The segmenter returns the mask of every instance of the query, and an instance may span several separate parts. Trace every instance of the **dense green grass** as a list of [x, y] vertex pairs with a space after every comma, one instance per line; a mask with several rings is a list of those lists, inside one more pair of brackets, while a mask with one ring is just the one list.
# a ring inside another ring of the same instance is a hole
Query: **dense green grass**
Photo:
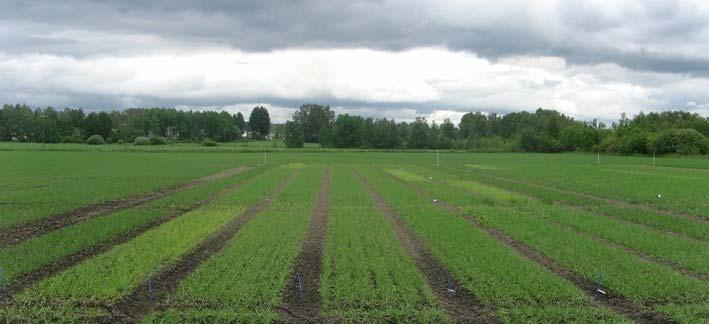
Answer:
[[129, 294], [145, 280], [149, 275], [158, 273], [167, 266], [176, 263], [179, 257], [192, 249], [232, 218], [236, 217], [250, 205], [260, 200], [292, 172], [292, 168], [282, 167], [259, 175], [257, 181], [247, 188], [240, 188], [207, 205], [168, 222], [124, 244], [119, 245], [105, 253], [82, 263], [40, 283], [15, 298], [19, 304], [30, 305], [41, 303], [66, 307], [60, 313], [65, 313], [87, 304], [111, 305], [121, 298]]
[[[0, 144], [0, 229], [82, 206], [184, 182], [244, 164], [255, 167], [246, 173], [206, 184], [136, 207], [88, 220], [0, 250], [0, 265], [13, 279], [199, 201], [230, 184], [249, 178], [246, 185], [213, 203], [176, 218], [42, 282], [15, 296], [8, 313], [0, 307], [0, 316], [19, 321], [86, 321], [105, 315], [106, 308], [141, 285], [149, 274], [156, 274], [170, 266], [250, 204], [256, 202], [294, 170], [280, 165], [297, 163], [311, 164], [273, 204], [241, 229], [222, 254], [209, 259], [170, 298], [167, 310], [151, 315], [152, 320], [223, 322], [272, 320], [287, 276], [307, 226], [325, 162], [332, 166], [329, 234], [326, 248], [322, 295], [325, 315], [353, 321], [440, 321], [445, 315], [394, 234], [347, 165], [353, 165], [396, 210], [447, 270], [501, 320], [513, 322], [561, 322], [624, 321], [618, 315], [596, 305], [576, 286], [522, 256], [461, 217], [434, 204], [392, 177], [397, 177], [430, 193], [433, 197], [455, 204], [474, 218], [539, 251], [584, 279], [595, 281], [600, 273], [609, 292], [687, 324], [709, 319], [709, 284], [673, 270], [681, 267], [706, 276], [709, 267], [708, 222], [679, 214], [709, 217], [709, 161], [705, 158], [659, 157], [655, 168], [650, 158], [639, 156], [602, 156], [599, 167], [593, 154], [481, 154], [441, 152], [441, 166], [436, 169], [434, 152], [355, 152], [351, 150], [272, 150], [267, 142], [230, 144], [211, 149], [189, 143], [122, 151], [120, 146], [56, 145], [43, 152], [34, 144]], [[663, 265], [635, 256], [637, 252], [675, 266]], [[614, 247], [623, 244], [630, 252]]]
[[488, 155], [471, 155], [462, 159], [458, 155], [444, 161], [443, 166], [466, 169], [471, 172], [505, 177], [608, 198], [623, 200], [632, 203], [644, 204], [671, 211], [684, 212], [709, 218], [709, 191], [706, 186], [709, 181], [709, 160], [705, 157], [679, 159], [675, 158], [660, 158], [660, 167], [653, 167], [651, 159], [640, 157], [603, 156], [600, 165], [596, 165], [595, 156], [584, 154], [492, 154]]
[[592, 239], [575, 234], [545, 219], [542, 212], [524, 203], [525, 199], [514, 193], [478, 185], [477, 194], [472, 194], [445, 183], [434, 181], [427, 181], [422, 177], [412, 180], [416, 175], [411, 172], [408, 177], [403, 178], [441, 199], [459, 206], [485, 224], [500, 229], [516, 239], [536, 249], [565, 267], [594, 282], [601, 273], [604, 284], [610, 291], [624, 296], [634, 302], [652, 307], [657, 304], [675, 303], [686, 304], [705, 302], [706, 297], [709, 293], [709, 285], [705, 282], [684, 276], [666, 267], [644, 261], [635, 256]]
[[391, 227], [352, 172], [343, 165], [332, 166], [331, 175], [330, 210], [330, 221], [321, 290], [325, 314], [346, 322], [440, 322], [444, 317], [442, 309], [437, 303], [429, 287], [398, 241]]
[[82, 152], [6, 152], [0, 151], [0, 180], [0, 229], [43, 218], [89, 204], [116, 199], [129, 195], [150, 191], [162, 187], [185, 182], [244, 164], [252, 164], [254, 160], [240, 156], [224, 156], [197, 154], [153, 154], [119, 153], [115, 154]]
[[382, 172], [369, 167], [362, 167], [361, 169], [378, 192], [398, 211], [402, 218], [427, 244], [436, 258], [451, 271], [454, 276], [485, 305], [492, 309], [497, 309], [498, 315], [503, 319], [512, 321], [551, 322], [606, 320], [621, 320], [606, 310], [594, 308], [584, 294], [571, 284], [518, 255], [510, 248], [500, 243], [465, 220], [437, 207], [430, 201], [423, 199], [413, 190], [390, 178]]
[[709, 240], [709, 227], [703, 221], [668, 215], [648, 210], [616, 205], [601, 199], [589, 199], [574, 193], [570, 193], [548, 188], [503, 179], [472, 171], [453, 168], [442, 168], [449, 173], [455, 174], [457, 178], [474, 180], [479, 182], [531, 196], [552, 205], [560, 204], [578, 207], [599, 214], [626, 221], [640, 224], [669, 233], [679, 233], [687, 236], [704, 240]]
[[[484, 198], [492, 199], [506, 207], [537, 214], [542, 220], [564, 225], [579, 231], [630, 247], [654, 257], [672, 262], [682, 267], [700, 273], [709, 274], [709, 244], [704, 242], [680, 237], [649, 229], [633, 224], [627, 224], [611, 218], [564, 206], [555, 206], [542, 203], [539, 200], [508, 191], [475, 182], [455, 179], [435, 170], [416, 168], [415, 172], [433, 175], [438, 179], [444, 179], [448, 184], [471, 192]], [[418, 175], [401, 170], [392, 171], [408, 179]], [[426, 179], [418, 176], [421, 180]]]
[[217, 180], [179, 192], [134, 208], [123, 210], [54, 231], [42, 236], [37, 237], [0, 251], [0, 268], [5, 270], [7, 277], [12, 281], [16, 277], [38, 269], [43, 266], [102, 242], [161, 217], [175, 213], [184, 208], [188, 208], [196, 202], [206, 199], [220, 190], [261, 173], [266, 168], [256, 168], [228, 178]]
[[312, 165], [305, 168], [301, 175], [294, 179], [285, 191], [274, 199], [270, 206], [242, 228], [222, 252], [210, 259], [184, 280], [165, 304], [174, 307], [164, 312], [153, 314], [148, 318], [155, 321], [174, 322], [196, 321], [223, 322], [251, 321], [270, 322], [278, 317], [274, 308], [280, 303], [285, 281], [309, 224], [317, 193], [319, 192], [323, 169], [321, 165]]

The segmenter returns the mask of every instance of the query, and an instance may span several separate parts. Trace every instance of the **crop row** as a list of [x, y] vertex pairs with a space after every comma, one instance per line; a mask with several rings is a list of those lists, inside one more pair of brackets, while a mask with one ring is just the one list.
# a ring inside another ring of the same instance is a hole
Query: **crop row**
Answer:
[[156, 154], [114, 154], [83, 152], [53, 152], [51, 156], [36, 152], [2, 152], [3, 166], [0, 170], [0, 179], [4, 179], [0, 185], [0, 229], [49, 217], [53, 215], [91, 204], [112, 200], [185, 182], [229, 168], [235, 162], [222, 156], [195, 154], [170, 155]]
[[[664, 266], [646, 262], [636, 256], [593, 239], [575, 234], [546, 219], [543, 212], [530, 207], [526, 204], [512, 204], [503, 202], [505, 198], [512, 199], [516, 194], [502, 190], [480, 187], [475, 190], [476, 194], [457, 189], [449, 184], [435, 181], [427, 181], [422, 176], [415, 180], [409, 179], [417, 175], [410, 173], [406, 180], [438, 198], [453, 204], [463, 209], [470, 215], [488, 226], [499, 229], [516, 239], [544, 254], [568, 269], [591, 281], [602, 280], [602, 285], [615, 294], [619, 294], [634, 302], [667, 312], [674, 316], [678, 309], [685, 311], [694, 304], [702, 305], [709, 291], [709, 286], [706, 282], [684, 276]], [[659, 305], [675, 305], [681, 305], [674, 308]], [[392, 172], [400, 175], [407, 171]], [[510, 201], [524, 202], [518, 198]]]
[[[40, 282], [15, 298], [17, 304], [31, 307], [19, 307], [16, 311], [20, 314], [8, 316], [34, 316], [42, 314], [32, 314], [32, 304], [41, 309], [41, 305], [52, 305], [53, 311], [47, 315], [54, 316], [61, 314], [74, 318], [81, 316], [99, 316], [103, 308], [95, 308], [90, 305], [110, 306], [129, 294], [148, 278], [175, 263], [184, 254], [191, 250], [230, 220], [243, 212], [246, 208], [262, 199], [280, 182], [289, 174], [293, 172], [292, 168], [280, 167], [257, 176], [252, 185], [240, 188], [203, 207], [185, 214], [158, 227], [148, 231], [127, 243], [116, 246], [107, 252], [84, 262], [55, 276]], [[58, 320], [51, 318], [47, 320]]]
[[457, 174], [462, 174], [467, 178], [471, 178], [479, 182], [536, 197], [550, 204], [560, 203], [580, 207], [589, 211], [607, 216], [645, 225], [669, 232], [680, 233], [687, 236], [709, 241], [709, 227], [703, 222], [698, 220], [673, 216], [644, 209], [634, 208], [630, 206], [621, 206], [610, 203], [602, 199], [597, 199], [552, 188], [514, 181], [499, 177], [491, 177], [485, 174], [468, 170], [453, 168], [447, 168]]
[[[690, 169], [655, 167], [646, 165], [624, 165], [603, 161], [597, 166], [593, 158], [581, 161], [582, 155], [572, 156], [568, 159], [551, 156], [533, 156], [526, 155], [513, 158], [505, 157], [495, 161], [495, 164], [463, 164], [477, 173], [504, 177], [564, 190], [568, 190], [604, 198], [619, 199], [628, 203], [645, 205], [672, 212], [674, 211], [709, 218], [709, 203], [706, 198], [706, 183], [709, 172], [705, 169]], [[458, 168], [463, 165], [449, 165]], [[657, 194], [663, 195], [658, 199]]]
[[423, 240], [436, 258], [450, 270], [453, 276], [488, 308], [496, 311], [500, 318], [507, 321], [550, 322], [608, 320], [623, 320], [616, 315], [604, 309], [595, 307], [585, 295], [573, 285], [536, 264], [525, 259], [509, 247], [502, 244], [467, 221], [447, 211], [437, 207], [429, 200], [422, 199], [415, 191], [389, 177], [384, 173], [371, 167], [362, 167], [357, 169], [367, 177], [376, 191], [380, 193], [399, 214], [402, 218]]
[[390, 224], [386, 221], [352, 171], [342, 165], [332, 167], [332, 182], [330, 196], [330, 215], [326, 254], [324, 258], [324, 268], [322, 276], [322, 289], [323, 311], [326, 316], [334, 317], [347, 322], [403, 322], [407, 321], [430, 322], [438, 322], [444, 318], [443, 311], [424, 279], [397, 239]]
[[255, 218], [244, 226], [233, 239], [229, 241], [223, 251], [213, 256], [185, 279], [165, 303], [167, 310], [151, 314], [147, 320], [166, 322], [245, 322], [270, 322], [277, 318], [276, 308], [282, 299], [283, 289], [289, 272], [309, 224], [316, 196], [319, 191], [323, 170], [321, 165], [306, 166], [302, 173], [263, 211]]
[[[474, 193], [482, 198], [494, 199], [497, 204], [538, 215], [542, 221], [553, 222], [637, 250], [656, 258], [669, 261], [681, 267], [703, 274], [709, 274], [709, 244], [704, 242], [685, 238], [649, 229], [640, 225], [619, 221], [615, 219], [570, 207], [545, 204], [534, 198], [524, 195], [472, 181], [460, 180], [435, 170], [415, 168], [416, 172], [433, 175], [451, 185]], [[408, 171], [398, 170], [399, 174]]]
[[115, 212], [74, 225], [66, 227], [28, 240], [0, 251], [0, 266], [11, 281], [18, 277], [41, 268], [46, 265], [104, 242], [144, 225], [178, 213], [182, 210], [187, 209], [232, 185], [253, 177], [264, 169], [253, 169], [234, 176], [217, 180], [176, 193], [140, 206]]

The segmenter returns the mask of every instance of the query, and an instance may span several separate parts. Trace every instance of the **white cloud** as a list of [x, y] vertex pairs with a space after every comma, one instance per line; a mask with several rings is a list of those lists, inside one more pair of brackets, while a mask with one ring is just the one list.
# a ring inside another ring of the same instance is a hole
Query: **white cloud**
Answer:
[[[365, 49], [287, 49], [270, 52], [249, 53], [221, 48], [188, 52], [126, 56], [105, 56], [80, 58], [52, 55], [0, 55], [0, 72], [5, 78], [0, 84], [0, 96], [3, 100], [27, 102], [38, 105], [70, 105], [72, 97], [97, 97], [114, 105], [125, 107], [167, 102], [185, 109], [191, 107], [220, 107], [233, 113], [239, 110], [246, 115], [259, 102], [271, 109], [274, 122], [291, 118], [293, 108], [300, 103], [315, 102], [334, 105], [337, 111], [408, 121], [420, 115], [440, 123], [445, 117], [457, 121], [466, 110], [502, 111], [531, 110], [537, 107], [553, 108], [580, 119], [614, 120], [623, 112], [630, 114], [676, 105], [684, 105], [688, 101], [709, 102], [709, 95], [701, 90], [709, 87], [709, 79], [651, 72], [638, 72], [612, 64], [570, 66], [560, 57], [518, 56], [493, 62], [470, 53], [433, 47], [413, 49], [399, 52]], [[290, 103], [269, 105], [275, 102]]]

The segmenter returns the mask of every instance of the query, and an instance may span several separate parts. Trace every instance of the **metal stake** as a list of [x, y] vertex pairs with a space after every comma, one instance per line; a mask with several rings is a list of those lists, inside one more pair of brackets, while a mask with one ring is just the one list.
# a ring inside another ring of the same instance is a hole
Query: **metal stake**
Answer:
[[303, 303], [304, 299], [303, 287], [302, 282], [301, 276], [299, 272], [296, 273], [297, 279], [299, 292], [300, 302]]

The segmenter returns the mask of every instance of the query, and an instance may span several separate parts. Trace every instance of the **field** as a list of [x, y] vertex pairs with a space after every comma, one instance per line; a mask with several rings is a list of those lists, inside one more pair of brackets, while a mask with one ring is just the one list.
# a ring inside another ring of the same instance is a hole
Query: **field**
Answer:
[[10, 322], [367, 322], [664, 322], [697, 323], [709, 321], [709, 161], [705, 158], [669, 157], [617, 156], [584, 154], [484, 154], [441, 152], [438, 164], [435, 152], [360, 152], [329, 150], [301, 152], [271, 147], [266, 142], [208, 148], [185, 144], [146, 149], [113, 145], [93, 151], [81, 145], [55, 145], [44, 151], [36, 144], [2, 144], [0, 150], [0, 319]]

